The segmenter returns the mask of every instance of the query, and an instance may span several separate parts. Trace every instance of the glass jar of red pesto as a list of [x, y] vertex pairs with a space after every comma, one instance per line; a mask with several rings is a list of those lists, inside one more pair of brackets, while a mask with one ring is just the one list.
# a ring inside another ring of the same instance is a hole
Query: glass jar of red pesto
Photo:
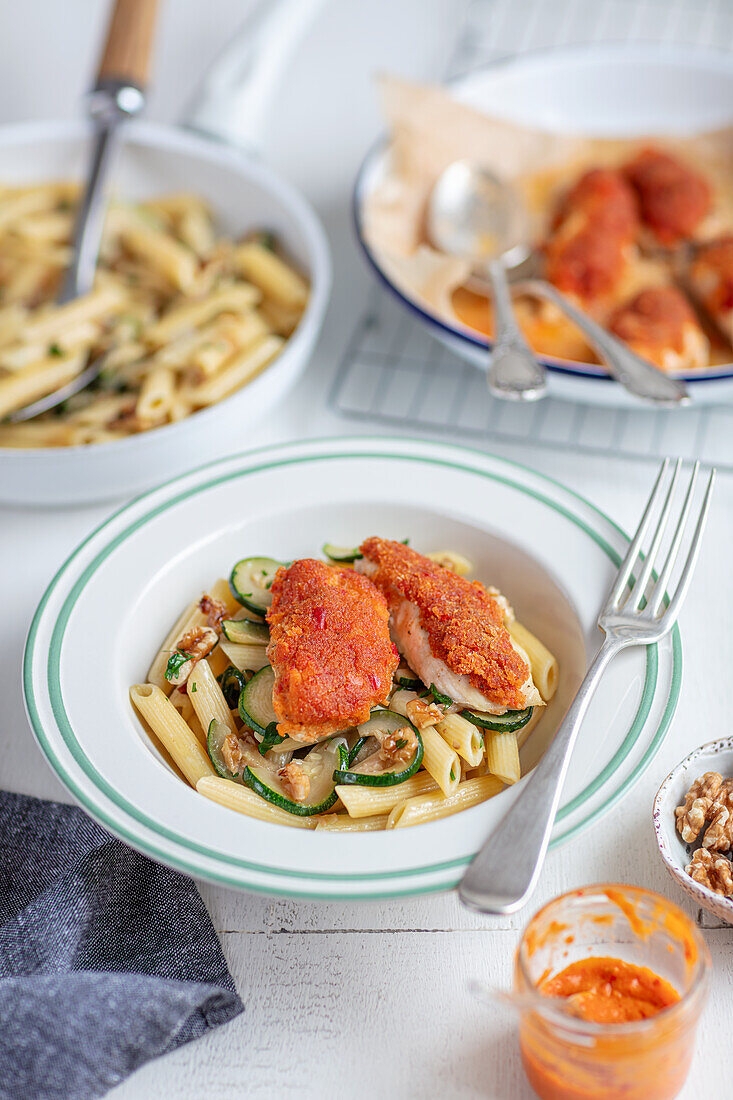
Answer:
[[[531, 1085], [542, 1100], [670, 1100], [678, 1094], [685, 1082], [693, 1055], [696, 1029], [707, 995], [710, 955], [699, 929], [677, 906], [658, 894], [627, 885], [599, 884], [564, 894], [541, 909], [526, 927], [515, 958], [514, 992], [522, 996], [520, 1015], [520, 1045], [523, 1064]], [[538, 986], [576, 961], [601, 956], [648, 968], [673, 986], [681, 999], [650, 1018], [624, 1023], [594, 1023], [562, 1011], [562, 1000], [538, 995]]]

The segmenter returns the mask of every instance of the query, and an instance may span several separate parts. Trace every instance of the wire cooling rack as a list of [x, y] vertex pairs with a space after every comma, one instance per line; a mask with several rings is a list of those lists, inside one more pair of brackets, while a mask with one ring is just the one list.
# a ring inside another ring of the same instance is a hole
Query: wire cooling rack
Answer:
[[[520, 443], [612, 456], [654, 460], [668, 452], [696, 459], [733, 471], [733, 405], [666, 412], [586, 406], [548, 399], [529, 407], [494, 400], [488, 393], [485, 376], [439, 344], [376, 284], [346, 346], [330, 396], [331, 407], [349, 418], [388, 423], [407, 429], [421, 428], [463, 439]], [[702, 47], [733, 48], [733, 4], [728, 0], [472, 0], [445, 75], [460, 75], [487, 63], [525, 51], [562, 44], [607, 41], [648, 41]]]

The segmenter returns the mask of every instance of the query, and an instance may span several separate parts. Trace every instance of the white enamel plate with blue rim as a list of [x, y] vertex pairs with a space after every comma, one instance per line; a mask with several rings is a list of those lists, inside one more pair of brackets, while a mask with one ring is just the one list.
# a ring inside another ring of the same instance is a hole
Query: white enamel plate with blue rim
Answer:
[[[459, 101], [492, 115], [553, 132], [615, 137], [701, 132], [729, 125], [732, 117], [733, 59], [725, 49], [697, 49], [650, 42], [630, 43], [583, 43], [579, 45], [535, 50], [500, 61], [465, 75], [451, 84], [452, 93]], [[488, 341], [457, 321], [451, 322], [431, 311], [394, 284], [365, 238], [364, 209], [368, 197], [384, 178], [388, 164], [387, 143], [383, 139], [367, 153], [354, 188], [354, 212], [357, 237], [372, 268], [391, 294], [431, 333], [464, 359], [486, 370]], [[639, 401], [611, 380], [602, 367], [544, 356], [551, 394], [566, 400], [611, 406], [639, 407]], [[695, 402], [709, 404], [732, 400], [733, 387], [733, 362], [682, 375]]]
[[[595, 619], [627, 539], [609, 518], [569, 490], [524, 467], [478, 452], [425, 441], [355, 438], [316, 441], [259, 450], [208, 465], [143, 496], [114, 515], [77, 549], [52, 581], [33, 620], [25, 653], [24, 688], [30, 722], [48, 762], [76, 800], [98, 821], [136, 849], [189, 874], [235, 888], [275, 895], [359, 899], [437, 892], [455, 886], [469, 860], [521, 790], [522, 782], [486, 803], [442, 820], [411, 828], [354, 835], [291, 829], [250, 819], [204, 799], [178, 779], [137, 720], [128, 698], [128, 686], [143, 679], [152, 657], [180, 611], [241, 557], [262, 554], [285, 560], [319, 554], [323, 542], [351, 545], [371, 534], [404, 539], [420, 550], [457, 549], [475, 561], [475, 576], [504, 590], [520, 618], [556, 652], [562, 665], [559, 693], [522, 749], [523, 771], [532, 767], [546, 746], [601, 639]], [[615, 807], [649, 763], [665, 735], [678, 698], [681, 676], [681, 646], [676, 632], [657, 646], [627, 651], [613, 662], [594, 700], [574, 754], [552, 843], [573, 841], [589, 823]]]

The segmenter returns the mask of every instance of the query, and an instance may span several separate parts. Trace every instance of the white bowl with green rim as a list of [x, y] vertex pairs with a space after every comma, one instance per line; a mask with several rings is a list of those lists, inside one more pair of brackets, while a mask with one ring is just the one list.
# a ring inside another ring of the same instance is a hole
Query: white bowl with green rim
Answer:
[[[171, 770], [138, 721], [128, 700], [128, 685], [143, 679], [151, 659], [181, 608], [241, 557], [262, 554], [285, 560], [318, 554], [325, 540], [349, 546], [371, 534], [410, 539], [416, 549], [458, 549], [475, 562], [475, 576], [504, 590], [521, 620], [557, 652], [561, 668], [559, 693], [521, 750], [524, 773], [540, 758], [601, 639], [595, 619], [628, 539], [613, 521], [580, 497], [537, 472], [481, 452], [426, 441], [370, 438], [315, 440], [259, 450], [212, 463], [148, 493], [112, 516], [75, 551], [50, 584], [32, 622], [24, 658], [24, 691], [31, 725], [48, 762], [76, 800], [105, 827], [144, 853], [192, 875], [238, 889], [294, 897], [365, 899], [436, 892], [454, 887], [470, 859], [520, 791], [523, 781], [490, 801], [439, 821], [387, 833], [341, 834], [294, 829], [252, 820], [200, 797]], [[681, 642], [676, 631], [657, 646], [624, 652], [613, 662], [592, 704], [572, 761], [551, 843], [570, 842], [628, 792], [659, 748], [675, 709], [681, 681]]]

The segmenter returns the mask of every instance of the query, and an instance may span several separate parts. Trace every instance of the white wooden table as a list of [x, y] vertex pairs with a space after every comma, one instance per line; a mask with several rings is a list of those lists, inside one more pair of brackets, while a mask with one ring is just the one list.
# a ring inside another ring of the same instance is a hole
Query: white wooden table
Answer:
[[[246, 1008], [243, 1016], [210, 1036], [144, 1068], [111, 1094], [118, 1100], [259, 1097], [431, 1098], [488, 1097], [504, 1100], [531, 1098], [516, 1051], [514, 1021], [504, 1011], [483, 1009], [466, 991], [473, 975], [497, 984], [508, 984], [517, 937], [527, 915], [491, 920], [465, 913], [453, 895], [363, 904], [271, 901], [200, 886]], [[380, 65], [427, 76], [435, 72], [461, 5], [457, 0], [341, 1], [317, 23], [282, 95], [268, 156], [311, 194], [325, 219], [334, 247], [337, 277], [327, 327], [309, 374], [252, 445], [289, 438], [349, 432], [355, 429], [326, 408], [325, 395], [349, 333], [349, 318], [371, 284], [348, 233], [348, 185], [365, 142], [377, 123], [368, 74]], [[667, 740], [639, 784], [609, 814], [570, 845], [550, 855], [535, 903], [583, 883], [602, 880], [635, 882], [661, 891], [690, 908], [660, 865], [650, 821], [652, 797], [661, 778], [694, 745], [729, 732], [727, 691], [732, 661], [730, 550], [733, 539], [733, 477], [721, 479], [696, 577], [681, 622], [684, 656], [683, 696]], [[46, 797], [66, 798], [33, 743], [21, 702], [20, 663], [25, 632], [36, 603], [58, 564], [112, 506], [70, 510], [0, 510], [0, 594], [5, 624], [0, 696], [4, 700], [0, 785]], [[0, 55], [0, 119], [72, 113], [100, 27], [101, 3], [89, 23], [90, 0], [39, 0], [5, 10]], [[242, 19], [243, 5], [235, 0], [170, 0], [162, 35], [161, 89], [151, 108], [156, 117], [173, 118], [204, 65]], [[533, 465], [587, 496], [627, 528], [633, 525], [653, 477], [653, 466], [506, 446], [494, 449]], [[723, 1100], [733, 1068], [728, 1022], [733, 1008], [733, 930], [722, 928], [706, 931], [714, 962], [713, 987], [685, 1100], [706, 1091]], [[322, 121], [306, 145], [303, 134], [314, 111]], [[335, 80], [350, 95], [332, 95]], [[388, 35], [382, 17], [392, 11]], [[50, 26], [42, 42], [37, 29]]]

